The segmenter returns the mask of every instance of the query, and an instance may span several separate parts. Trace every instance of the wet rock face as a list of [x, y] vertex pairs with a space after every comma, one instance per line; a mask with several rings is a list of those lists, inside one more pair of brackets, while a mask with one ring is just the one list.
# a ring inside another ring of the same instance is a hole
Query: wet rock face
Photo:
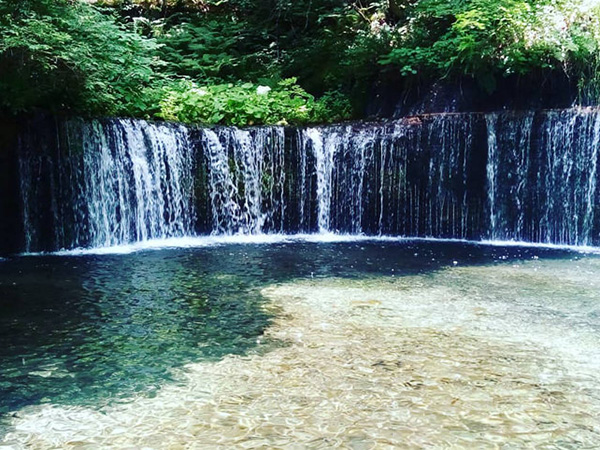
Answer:
[[111, 246], [149, 240], [203, 234], [313, 233], [317, 232], [464, 239], [512, 240], [573, 245], [600, 245], [598, 162], [600, 142], [600, 111], [589, 107], [560, 110], [527, 112], [429, 114], [379, 122], [361, 122], [306, 128], [263, 127], [244, 129], [229, 127], [205, 128], [123, 119], [87, 121], [77, 119], [33, 118], [20, 122], [3, 136], [3, 176], [0, 182], [3, 242], [0, 251], [50, 251], [65, 248]]
[[365, 109], [365, 116], [372, 118], [398, 118], [409, 115], [457, 112], [487, 112], [503, 110], [523, 110], [568, 108], [579, 103], [577, 86], [562, 73], [541, 75], [498, 77], [496, 81], [497, 85], [493, 93], [486, 92], [474, 79], [465, 77], [446, 81], [426, 82], [405, 79], [397, 73], [383, 73], [374, 85], [368, 102]]
[[23, 233], [20, 218], [20, 208], [18, 159], [15, 150], [18, 146], [18, 121], [12, 117], [4, 117], [0, 116], [0, 254], [5, 254], [18, 251], [23, 247], [22, 237]]

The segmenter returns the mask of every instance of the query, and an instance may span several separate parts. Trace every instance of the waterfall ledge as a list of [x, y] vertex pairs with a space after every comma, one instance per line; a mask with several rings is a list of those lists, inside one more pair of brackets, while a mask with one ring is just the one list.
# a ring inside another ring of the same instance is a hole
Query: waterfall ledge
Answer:
[[203, 234], [227, 235], [272, 233], [287, 234], [326, 232], [355, 234], [483, 240], [507, 240], [585, 246], [600, 245], [600, 215], [596, 213], [599, 196], [597, 179], [600, 138], [600, 111], [591, 107], [551, 111], [454, 114], [439, 114], [368, 123], [364, 122], [305, 128], [277, 127], [238, 128], [227, 127], [205, 128], [127, 119], [84, 120], [37, 117], [20, 121], [4, 141], [1, 216], [2, 253], [102, 247]]

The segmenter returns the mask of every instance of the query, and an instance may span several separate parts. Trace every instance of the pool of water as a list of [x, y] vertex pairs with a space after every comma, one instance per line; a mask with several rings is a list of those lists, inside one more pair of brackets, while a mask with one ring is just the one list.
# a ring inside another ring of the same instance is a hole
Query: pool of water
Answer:
[[78, 253], [13, 257], [0, 262], [0, 443], [15, 448], [115, 447], [179, 448], [186, 445], [205, 448], [318, 447], [365, 448], [443, 446], [483, 447], [536, 445], [544, 448], [593, 447], [600, 439], [600, 256], [556, 248], [481, 245], [472, 243], [389, 240], [318, 242], [272, 239], [268, 243], [212, 242], [208, 245], [101, 254]]

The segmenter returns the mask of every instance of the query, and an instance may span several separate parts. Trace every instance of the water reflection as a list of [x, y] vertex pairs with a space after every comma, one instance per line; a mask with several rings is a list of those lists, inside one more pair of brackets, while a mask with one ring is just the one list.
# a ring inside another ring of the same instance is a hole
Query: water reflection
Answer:
[[223, 276], [220, 270], [227, 268], [207, 259], [211, 271], [192, 267], [185, 257], [174, 255], [147, 254], [136, 258], [107, 257], [77, 258], [28, 258], [5, 265], [0, 276], [0, 354], [3, 364], [0, 386], [0, 412], [10, 411], [28, 403], [49, 402], [90, 403], [124, 397], [135, 391], [153, 392], [169, 375], [171, 368], [199, 357], [218, 357], [232, 353], [242, 353], [249, 348], [268, 323], [266, 315], [257, 307], [262, 298], [232, 272]]
[[[583, 433], [582, 442], [598, 435], [587, 419], [598, 403], [598, 382], [593, 361], [600, 361], [599, 323], [600, 259], [557, 250], [489, 247], [454, 243], [364, 243], [231, 245], [212, 248], [155, 251], [116, 256], [43, 257], [11, 259], [0, 266], [0, 353], [3, 369], [0, 378], [0, 407], [5, 412], [40, 403], [53, 405], [19, 411], [19, 419], [4, 419], [9, 438], [45, 448], [51, 438], [60, 444], [76, 435], [98, 445], [109, 429], [130, 446], [150, 445], [155, 429], [169, 442], [178, 443], [184, 434], [232, 445], [255, 433], [267, 445], [323, 439], [319, 445], [382, 442], [377, 423], [394, 428], [388, 442], [426, 445], [405, 433], [439, 431], [432, 443], [456, 426], [467, 444], [479, 427], [492, 426], [497, 417], [484, 426], [488, 398], [500, 398], [510, 413], [531, 414], [533, 422], [549, 420], [543, 407], [524, 413], [516, 405], [546, 396], [560, 405], [558, 414], [581, 414], [582, 419], [569, 421], [568, 443]], [[150, 410], [156, 418], [147, 422], [145, 433], [116, 432], [109, 423], [141, 422]], [[479, 412], [458, 421], [456, 414], [475, 401]], [[101, 427], [83, 431], [73, 424], [83, 417]], [[64, 436], [40, 425], [41, 417], [65, 431]], [[337, 415], [336, 407], [346, 415], [335, 431], [329, 419]], [[60, 404], [91, 408], [56, 409]], [[401, 409], [387, 403], [391, 398], [403, 405]], [[352, 424], [365, 423], [355, 434]], [[226, 355], [246, 355], [243, 360]], [[186, 365], [186, 371], [172, 370]]]

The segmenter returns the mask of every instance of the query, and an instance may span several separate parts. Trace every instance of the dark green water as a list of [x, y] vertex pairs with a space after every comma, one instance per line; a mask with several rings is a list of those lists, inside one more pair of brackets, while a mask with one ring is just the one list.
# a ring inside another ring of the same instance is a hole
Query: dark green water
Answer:
[[255, 351], [267, 351], [273, 343], [256, 343], [271, 319], [262, 309], [261, 288], [275, 282], [314, 277], [339, 277], [358, 278], [371, 275], [399, 276], [431, 272], [447, 266], [489, 264], [537, 258], [578, 259], [578, 254], [562, 250], [511, 247], [507, 248], [448, 242], [362, 242], [338, 243], [231, 244], [202, 248], [153, 250], [122, 255], [52, 256], [26, 256], [0, 260], [0, 415], [39, 403], [101, 405], [124, 400], [133, 393], [151, 395], [165, 382], [171, 380], [171, 369], [193, 361]]

